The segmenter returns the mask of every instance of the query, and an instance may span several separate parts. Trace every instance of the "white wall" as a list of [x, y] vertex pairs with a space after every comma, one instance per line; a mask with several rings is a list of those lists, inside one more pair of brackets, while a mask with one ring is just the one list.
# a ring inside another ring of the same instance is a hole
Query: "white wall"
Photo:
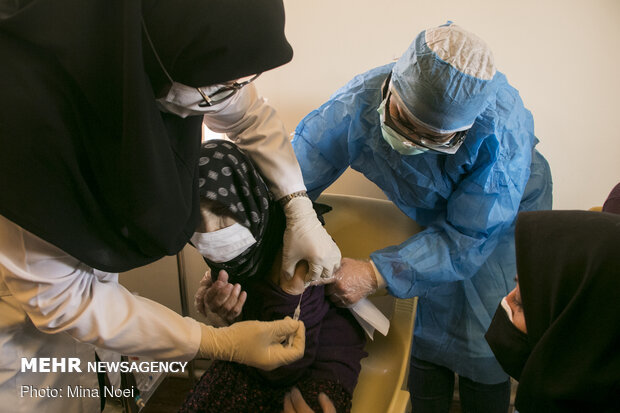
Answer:
[[[498, 0], [455, 1], [447, 0], [407, 1], [399, 0], [284, 0], [287, 19], [286, 32], [295, 54], [291, 63], [263, 75], [257, 80], [259, 91], [278, 109], [290, 133], [304, 115], [320, 105], [339, 87], [356, 74], [399, 57], [421, 30], [451, 20], [485, 39], [494, 51], [497, 66], [520, 92], [525, 104], [534, 114], [536, 133], [540, 140], [539, 149], [550, 162], [554, 180], [554, 209], [584, 209], [601, 204], [611, 189], [620, 179], [620, 132], [615, 123], [620, 117], [620, 2], [616, 0], [565, 1], [527, 0], [516, 1]], [[327, 191], [370, 196], [383, 197], [380, 191], [359, 174], [348, 172]]]

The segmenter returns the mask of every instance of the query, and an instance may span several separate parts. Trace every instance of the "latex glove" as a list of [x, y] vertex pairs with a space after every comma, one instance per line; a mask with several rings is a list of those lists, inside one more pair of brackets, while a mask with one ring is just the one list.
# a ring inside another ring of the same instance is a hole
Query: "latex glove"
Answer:
[[[268, 322], [254, 321], [246, 321], [238, 322], [228, 327], [217, 328], [201, 324], [201, 341], [198, 356], [202, 358], [231, 361], [269, 371], [300, 359], [304, 355], [305, 343], [305, 328], [303, 322], [293, 320], [290, 316], [282, 320]], [[293, 334], [292, 345], [285, 347], [282, 343]]]
[[330, 279], [340, 263], [341, 255], [340, 251], [335, 243], [320, 223], [309, 199], [305, 197], [298, 197], [291, 200], [284, 205], [284, 212], [286, 216], [286, 227], [283, 240], [283, 256], [282, 271], [284, 276], [288, 279], [292, 278], [296, 264], [303, 259], [309, 263], [309, 271], [305, 281], [318, 281], [322, 279]]
[[[307, 404], [303, 398], [300, 391], [295, 387], [293, 387], [290, 393], [286, 393], [284, 400], [284, 408], [283, 413], [315, 413]], [[323, 413], [336, 413], [335, 407], [327, 395], [321, 392], [318, 397], [319, 404], [321, 407]]]
[[197, 310], [202, 314], [206, 316], [208, 311], [216, 314], [226, 322], [231, 325], [241, 313], [244, 304], [247, 298], [247, 292], [241, 291], [241, 287], [238, 283], [234, 285], [228, 282], [228, 275], [225, 270], [221, 270], [216, 281], [212, 281], [210, 270], [208, 269], [203, 278], [200, 282], [199, 287], [195, 295], [195, 299], [194, 303]]
[[303, 293], [307, 285], [305, 281], [305, 277], [308, 271], [308, 266], [306, 261], [300, 261], [295, 268], [294, 275], [291, 279], [287, 279], [280, 270], [276, 273], [272, 274], [272, 281], [278, 285], [279, 285], [283, 292], [290, 295], [297, 296]]
[[326, 293], [333, 302], [338, 306], [347, 307], [352, 305], [361, 299], [375, 292], [378, 287], [378, 283], [374, 268], [369, 261], [357, 260], [349, 258], [343, 258], [340, 267], [335, 274], [336, 281], [326, 287]]

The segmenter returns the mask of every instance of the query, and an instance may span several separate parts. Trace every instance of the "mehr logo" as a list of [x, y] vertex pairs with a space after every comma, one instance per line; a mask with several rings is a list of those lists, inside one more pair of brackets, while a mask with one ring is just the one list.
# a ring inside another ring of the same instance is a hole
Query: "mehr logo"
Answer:
[[49, 373], [64, 372], [82, 372], [80, 365], [80, 358], [21, 358], [21, 371], [24, 372], [30, 371], [31, 372]]

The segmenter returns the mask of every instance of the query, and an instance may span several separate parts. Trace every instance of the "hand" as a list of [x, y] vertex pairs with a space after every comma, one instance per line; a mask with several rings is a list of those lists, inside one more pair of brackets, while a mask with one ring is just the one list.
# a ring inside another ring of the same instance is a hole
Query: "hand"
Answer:
[[300, 261], [295, 268], [295, 272], [293, 273], [293, 277], [289, 279], [281, 273], [279, 278], [278, 283], [284, 292], [291, 295], [298, 295], [303, 293], [306, 286], [305, 278], [308, 271], [308, 263], [305, 261]]
[[295, 266], [300, 260], [306, 260], [309, 265], [309, 271], [305, 279], [307, 281], [317, 281], [322, 278], [330, 279], [334, 271], [340, 263], [341, 255], [337, 246], [318, 220], [310, 199], [303, 197], [291, 199], [284, 207], [284, 212], [286, 216], [286, 227], [283, 240], [283, 256], [282, 271], [285, 277], [289, 279], [293, 277]]
[[[298, 360], [303, 356], [305, 347], [305, 328], [303, 322], [293, 320], [290, 316], [284, 319], [270, 322], [252, 321], [244, 321], [236, 323], [228, 327], [217, 328], [201, 324], [201, 342], [197, 357], [231, 361], [269, 371], [281, 366]], [[292, 346], [284, 346], [282, 343], [293, 334]]]
[[[295, 387], [293, 387], [290, 393], [285, 393], [284, 404], [284, 408], [283, 413], [315, 413], [307, 404], [303, 398], [300, 391]], [[336, 413], [335, 407], [327, 395], [323, 393], [319, 393], [318, 400], [323, 413]]]
[[357, 260], [349, 258], [343, 258], [340, 267], [335, 274], [336, 282], [326, 287], [326, 293], [333, 302], [338, 306], [347, 307], [352, 305], [361, 299], [375, 292], [378, 288], [378, 284], [372, 264], [367, 261]]
[[201, 281], [198, 289], [195, 295], [195, 306], [200, 313], [207, 316], [207, 310], [217, 315], [230, 324], [232, 324], [241, 313], [244, 304], [247, 298], [247, 293], [241, 290], [241, 286], [238, 284], [233, 285], [228, 282], [228, 273], [222, 269], [219, 273], [218, 279], [213, 283], [211, 279], [210, 270], [208, 270]]

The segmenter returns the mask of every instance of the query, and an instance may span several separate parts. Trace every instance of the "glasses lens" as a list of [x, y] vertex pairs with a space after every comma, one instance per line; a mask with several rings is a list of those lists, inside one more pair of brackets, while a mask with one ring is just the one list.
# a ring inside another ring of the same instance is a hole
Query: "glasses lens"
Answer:
[[415, 127], [408, 122], [406, 127], [398, 118], [392, 116], [389, 109], [390, 105], [391, 91], [388, 91], [386, 103], [385, 118], [386, 124], [409, 141], [417, 145], [437, 152], [450, 153], [454, 153], [462, 143], [468, 131], [459, 131], [447, 136], [441, 137], [425, 134], [415, 130]]
[[230, 87], [226, 87], [218, 90], [209, 96], [209, 97], [212, 102], [212, 104], [215, 104], [220, 102], [231, 97], [237, 92], [237, 88]]
[[242, 87], [252, 82], [262, 74], [260, 73], [253, 75], [244, 77], [236, 80], [234, 83], [240, 87]]
[[254, 75], [241, 78], [220, 88], [207, 96], [199, 89], [198, 90], [203, 96], [204, 101], [198, 105], [202, 107], [215, 105], [224, 101], [232, 97], [237, 91], [253, 81], [260, 76], [260, 73]]

